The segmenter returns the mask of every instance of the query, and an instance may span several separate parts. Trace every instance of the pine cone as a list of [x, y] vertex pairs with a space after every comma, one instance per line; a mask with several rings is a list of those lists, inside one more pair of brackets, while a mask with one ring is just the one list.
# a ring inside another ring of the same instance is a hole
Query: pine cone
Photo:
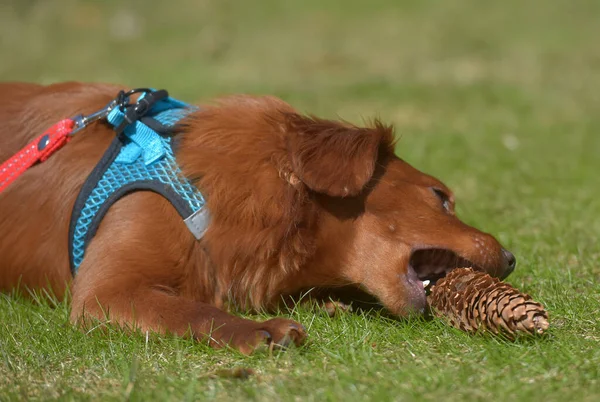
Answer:
[[543, 334], [548, 328], [548, 314], [540, 303], [533, 301], [529, 295], [521, 293], [510, 285], [502, 282], [485, 273], [476, 271], [470, 268], [460, 268], [452, 271], [435, 285], [431, 289], [428, 301], [435, 315], [446, 318], [453, 326], [468, 332], [489, 331], [495, 334], [503, 334], [512, 340], [518, 333]]

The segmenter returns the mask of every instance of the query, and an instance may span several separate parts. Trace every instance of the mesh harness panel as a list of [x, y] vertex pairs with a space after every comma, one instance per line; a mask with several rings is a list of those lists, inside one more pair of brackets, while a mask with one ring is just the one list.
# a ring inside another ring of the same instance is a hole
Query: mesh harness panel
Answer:
[[[130, 125], [119, 135], [113, 141], [85, 182], [77, 198], [72, 212], [69, 233], [69, 252], [71, 272], [75, 275], [84, 258], [86, 246], [95, 234], [102, 219], [110, 207], [122, 197], [136, 191], [151, 191], [162, 195], [173, 205], [195, 237], [199, 240], [206, 230], [209, 220], [208, 211], [204, 208], [205, 200], [200, 192], [182, 173], [177, 163], [173, 150], [173, 139], [169, 134], [177, 122], [195, 109], [182, 102], [169, 98], [154, 106], [145, 118]], [[108, 117], [108, 122], [116, 126], [122, 121], [123, 116], [117, 113]]]

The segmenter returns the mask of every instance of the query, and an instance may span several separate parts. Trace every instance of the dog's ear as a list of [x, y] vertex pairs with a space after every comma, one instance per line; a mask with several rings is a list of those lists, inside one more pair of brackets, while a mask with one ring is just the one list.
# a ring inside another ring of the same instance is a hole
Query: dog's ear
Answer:
[[350, 124], [304, 116], [294, 113], [287, 113], [286, 118], [287, 144], [288, 152], [294, 174], [307, 186], [314, 191], [334, 196], [354, 196], [358, 194], [372, 177], [380, 150], [384, 149], [388, 150], [393, 148], [393, 127], [384, 125], [376, 120], [371, 128], [360, 128]]

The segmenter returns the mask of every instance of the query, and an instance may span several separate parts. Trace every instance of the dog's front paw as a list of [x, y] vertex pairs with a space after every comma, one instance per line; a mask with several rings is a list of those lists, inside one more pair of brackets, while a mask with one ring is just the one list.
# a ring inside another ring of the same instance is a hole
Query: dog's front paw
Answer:
[[303, 344], [307, 336], [306, 330], [304, 326], [292, 320], [281, 318], [275, 318], [259, 324], [264, 328], [261, 329], [269, 334], [268, 340], [266, 340], [269, 345], [285, 348], [292, 345], [299, 346]]
[[237, 349], [242, 353], [248, 355], [260, 349], [286, 348], [293, 345], [298, 346], [302, 345], [306, 339], [307, 335], [306, 330], [304, 326], [292, 320], [281, 318], [275, 318], [264, 322], [256, 323], [245, 331], [236, 333], [229, 345]]

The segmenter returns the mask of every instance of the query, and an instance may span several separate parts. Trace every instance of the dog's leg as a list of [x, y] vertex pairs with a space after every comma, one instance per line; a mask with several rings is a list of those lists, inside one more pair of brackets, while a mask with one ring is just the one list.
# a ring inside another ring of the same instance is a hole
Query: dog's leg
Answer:
[[291, 320], [279, 318], [258, 322], [233, 316], [206, 302], [215, 300], [214, 284], [219, 278], [207, 275], [207, 268], [201, 269], [203, 257], [197, 242], [187, 230], [174, 210], [162, 197], [151, 193], [135, 193], [126, 197], [113, 206], [102, 222], [96, 235], [87, 247], [85, 257], [73, 282], [71, 291], [73, 300], [71, 318], [75, 322], [86, 322], [86, 318], [107, 319], [118, 325], [163, 333], [172, 333], [183, 336], [189, 335], [199, 340], [205, 340], [215, 347], [231, 346], [248, 355], [261, 345], [300, 345], [306, 336], [303, 326]]
[[257, 322], [231, 315], [209, 304], [197, 302], [165, 292], [164, 290], [141, 287], [135, 290], [113, 287], [109, 289], [95, 289], [85, 297], [74, 294], [74, 302], [71, 319], [84, 325], [90, 317], [103, 321], [107, 320], [120, 326], [161, 333], [172, 333], [182, 336], [191, 336], [200, 341], [205, 341], [215, 348], [230, 346], [248, 355], [261, 345], [278, 346], [300, 345], [306, 336], [303, 326], [291, 320], [280, 318], [276, 318], [263, 322]]

